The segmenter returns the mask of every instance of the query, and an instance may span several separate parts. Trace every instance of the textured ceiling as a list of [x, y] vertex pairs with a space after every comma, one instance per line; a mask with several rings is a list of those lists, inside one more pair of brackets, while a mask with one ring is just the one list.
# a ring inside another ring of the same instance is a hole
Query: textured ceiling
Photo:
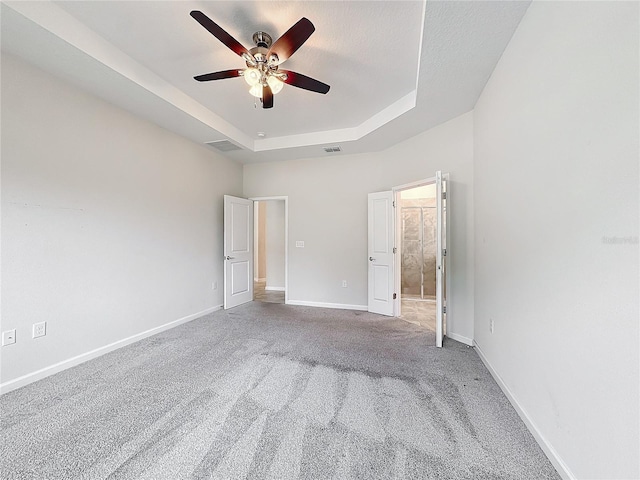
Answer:
[[[243, 149], [227, 153], [229, 157], [249, 162], [324, 155], [323, 146], [339, 144], [345, 154], [381, 149], [471, 110], [530, 2], [513, 2], [327, 1], [269, 2], [67, 1], [63, 2], [7, 2], [2, 5], [2, 50], [23, 58], [157, 124], [201, 143], [227, 138]], [[274, 109], [257, 108], [242, 78], [202, 83], [193, 80], [193, 75], [243, 67], [243, 61], [188, 15], [191, 9], [201, 10], [248, 48], [252, 48], [251, 34], [260, 29], [277, 38], [304, 15], [314, 23], [316, 31], [282, 67], [310, 76], [332, 85], [327, 96], [287, 86], [275, 98]], [[266, 136], [258, 139], [257, 132], [265, 132]]]

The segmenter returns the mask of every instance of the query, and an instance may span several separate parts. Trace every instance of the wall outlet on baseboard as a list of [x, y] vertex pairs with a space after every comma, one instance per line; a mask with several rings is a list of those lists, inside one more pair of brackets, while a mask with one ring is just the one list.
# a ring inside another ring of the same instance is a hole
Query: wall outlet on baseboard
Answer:
[[489, 320], [489, 330], [492, 335], [494, 331], [494, 321], [491, 317]]
[[345, 288], [347, 287], [347, 280], [342, 280], [342, 287]]
[[32, 331], [32, 338], [36, 338], [41, 337], [46, 335], [46, 320], [45, 322], [41, 322], [33, 324]]
[[16, 343], [16, 329], [12, 329], [2, 332], [2, 346], [10, 345]]

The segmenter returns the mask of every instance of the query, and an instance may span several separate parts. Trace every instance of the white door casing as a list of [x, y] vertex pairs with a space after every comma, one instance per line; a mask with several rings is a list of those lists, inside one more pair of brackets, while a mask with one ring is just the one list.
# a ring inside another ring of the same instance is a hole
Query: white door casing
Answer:
[[443, 194], [444, 190], [444, 180], [441, 171], [436, 171], [436, 237], [436, 347], [442, 347], [445, 333], [445, 315], [444, 311], [445, 305], [445, 292], [444, 287], [446, 259], [444, 255], [446, 247], [446, 231], [445, 214], [446, 200]]
[[224, 195], [224, 309], [231, 308], [253, 300], [253, 202], [247, 199]]
[[394, 226], [393, 203], [393, 192], [387, 190], [386, 192], [370, 193], [368, 197], [368, 312], [391, 316], [394, 316], [394, 303], [393, 299], [394, 287]]

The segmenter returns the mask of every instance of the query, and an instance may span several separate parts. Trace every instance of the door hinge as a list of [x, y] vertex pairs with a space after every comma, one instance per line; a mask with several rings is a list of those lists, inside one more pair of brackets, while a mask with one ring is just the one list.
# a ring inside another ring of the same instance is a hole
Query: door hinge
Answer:
[[396, 254], [397, 252], [397, 248], [395, 247], [393, 247], [393, 254]]
[[446, 306], [443, 306], [443, 313], [446, 314]]
[[396, 202], [394, 201], [392, 201], [392, 207], [395, 208], [396, 206]]
[[397, 298], [397, 294], [395, 292], [393, 295], [393, 299], [396, 299]]
[[443, 256], [446, 256], [447, 254], [447, 250], [446, 249], [447, 248], [443, 249]]
[[446, 201], [446, 192], [442, 192], [442, 199], [445, 199]]

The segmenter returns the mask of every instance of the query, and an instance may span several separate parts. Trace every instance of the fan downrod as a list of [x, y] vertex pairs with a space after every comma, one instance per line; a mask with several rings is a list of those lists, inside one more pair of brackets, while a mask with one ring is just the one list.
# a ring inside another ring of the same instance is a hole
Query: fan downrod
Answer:
[[258, 31], [253, 34], [252, 38], [257, 47], [270, 48], [272, 44], [272, 37], [265, 32]]

